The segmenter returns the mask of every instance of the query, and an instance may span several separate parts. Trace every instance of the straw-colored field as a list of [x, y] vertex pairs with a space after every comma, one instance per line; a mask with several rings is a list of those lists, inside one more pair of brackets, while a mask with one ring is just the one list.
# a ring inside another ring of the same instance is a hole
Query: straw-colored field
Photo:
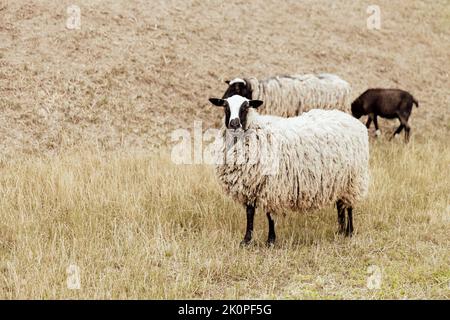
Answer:
[[[381, 31], [366, 29], [367, 1], [181, 1], [76, 1], [81, 10], [81, 30], [66, 29], [68, 1], [0, 1], [0, 298], [326, 298], [450, 298], [450, 78], [450, 6], [448, 1], [377, 1], [382, 13]], [[267, 225], [264, 213], [257, 211], [255, 243], [246, 249], [238, 247], [245, 230], [245, 210], [222, 194], [211, 167], [204, 165], [176, 165], [170, 160], [171, 130], [185, 128], [193, 131], [193, 121], [203, 121], [203, 129], [220, 126], [222, 113], [208, 104], [207, 97], [221, 95], [225, 87], [223, 80], [239, 75], [265, 76], [281, 73], [336, 72], [352, 84], [354, 98], [368, 87], [397, 87], [408, 90], [420, 101], [411, 116], [412, 140], [407, 146], [402, 139], [387, 141], [398, 122], [381, 120], [383, 137], [371, 139], [371, 184], [368, 199], [354, 209], [355, 235], [350, 239], [336, 235], [338, 215], [333, 207], [308, 214], [289, 213], [277, 219], [277, 244], [272, 249], [265, 246]]]
[[[386, 145], [384, 141], [375, 144], [372, 149], [371, 169], [373, 177], [370, 196], [355, 212], [356, 235], [350, 240], [336, 235], [337, 217], [334, 208], [306, 215], [291, 213], [277, 221], [278, 243], [272, 250], [265, 245], [267, 230], [265, 215], [257, 212], [255, 244], [249, 248], [239, 248], [245, 227], [244, 210], [223, 196], [209, 167], [172, 165], [168, 157], [153, 157], [120, 153], [101, 154], [92, 150], [68, 152], [58, 157], [33, 157], [3, 164], [0, 170], [1, 249], [1, 293], [4, 298], [333, 298], [448, 298], [449, 272], [450, 181], [444, 176], [450, 161], [450, 150], [440, 143]], [[72, 264], [79, 266], [81, 290], [68, 290], [66, 268]], [[370, 265], [376, 265], [381, 271], [381, 290], [370, 290], [367, 286]]]

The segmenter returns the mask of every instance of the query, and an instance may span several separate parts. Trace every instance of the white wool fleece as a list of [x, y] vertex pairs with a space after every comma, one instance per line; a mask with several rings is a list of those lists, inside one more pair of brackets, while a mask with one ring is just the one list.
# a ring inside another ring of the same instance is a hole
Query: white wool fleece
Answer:
[[[255, 205], [268, 212], [279, 213], [287, 209], [299, 211], [318, 209], [341, 200], [348, 206], [352, 206], [367, 195], [369, 180], [369, 149], [367, 129], [363, 124], [348, 114], [335, 110], [312, 110], [298, 117], [286, 118], [258, 114], [256, 110], [249, 108], [245, 135], [251, 139], [242, 141], [244, 143], [218, 144], [220, 157], [225, 161], [215, 167], [217, 176], [226, 193], [243, 205]], [[266, 168], [267, 164], [250, 158], [255, 155], [252, 145], [251, 140], [264, 147], [276, 163], [277, 170], [267, 175]], [[222, 128], [222, 135], [226, 134], [226, 129]], [[243, 144], [245, 152], [241, 150]]]
[[350, 98], [351, 88], [348, 82], [345, 81], [336, 75], [323, 73], [317, 75], [313, 74], [282, 76], [273, 77], [261, 80], [254, 78], [249, 78], [245, 80], [250, 84], [252, 91], [252, 99], [264, 100], [264, 104], [259, 111], [265, 114], [275, 114], [281, 116], [296, 116], [312, 109], [337, 109], [349, 113], [350, 111]]

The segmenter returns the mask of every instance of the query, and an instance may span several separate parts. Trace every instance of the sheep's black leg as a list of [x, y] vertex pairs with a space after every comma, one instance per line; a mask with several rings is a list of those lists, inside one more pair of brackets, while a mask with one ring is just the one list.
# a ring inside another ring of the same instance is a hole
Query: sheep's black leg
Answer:
[[271, 216], [270, 212], [267, 212], [266, 214], [268, 219], [269, 229], [267, 244], [269, 245], [273, 245], [275, 242], [276, 237], [275, 230], [275, 226], [274, 221]]
[[377, 119], [377, 114], [376, 116], [375, 114], [373, 119], [374, 125], [376, 130], [379, 130]]
[[381, 133], [378, 126], [377, 116], [375, 113], [373, 120], [376, 132], [375, 131], [376, 136], [379, 136]]
[[372, 119], [370, 115], [368, 115], [368, 118], [366, 124], [367, 129], [369, 129], [372, 121]]
[[241, 243], [241, 245], [245, 245], [249, 244], [252, 238], [253, 228], [254, 217], [255, 211], [255, 207], [250, 205], [247, 205], [246, 209], [247, 215], [247, 226], [245, 235], [243, 240]]
[[404, 127], [403, 124], [399, 124], [401, 125], [397, 128], [392, 137], [394, 137], [402, 131]]
[[405, 141], [408, 142], [409, 142], [410, 134], [410, 130], [411, 130], [409, 125], [408, 124], [407, 122], [404, 126], [405, 128]]
[[340, 200], [339, 199], [336, 203], [336, 205], [338, 213], [338, 221], [339, 227], [338, 232], [341, 234], [345, 233], [345, 208], [343, 202]]
[[345, 231], [346, 236], [347, 236], [351, 237], [353, 233], [353, 220], [352, 211], [352, 207], [348, 207], [347, 210], [347, 214], [348, 218], [347, 220], [347, 224], [346, 233]]
[[[409, 141], [410, 133], [410, 127], [408, 123], [408, 120], [409, 116], [404, 114], [400, 114], [399, 117], [399, 119], [401, 123], [401, 127], [404, 128], [405, 132], [405, 141], [407, 142]], [[401, 132], [397, 129], [396, 133], [400, 133]], [[394, 134], [395, 136], [395, 133]]]

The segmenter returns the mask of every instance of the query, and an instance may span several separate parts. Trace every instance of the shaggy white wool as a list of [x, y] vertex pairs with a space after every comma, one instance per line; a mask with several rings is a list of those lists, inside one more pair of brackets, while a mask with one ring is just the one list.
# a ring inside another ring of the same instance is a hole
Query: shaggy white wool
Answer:
[[252, 99], [264, 100], [264, 104], [259, 111], [265, 114], [275, 114], [281, 116], [296, 116], [312, 109], [337, 109], [349, 113], [350, 111], [350, 97], [351, 89], [349, 83], [345, 81], [336, 75], [324, 73], [319, 75], [309, 74], [301, 75], [281, 76], [260, 80], [253, 78], [244, 79], [251, 84], [252, 93]]
[[[340, 111], [312, 110], [298, 117], [286, 118], [258, 114], [252, 107], [248, 113], [245, 133], [236, 140], [228, 139], [226, 143], [221, 142], [217, 144], [220, 158], [216, 170], [219, 181], [228, 195], [243, 205], [254, 205], [274, 214], [288, 210], [305, 211], [318, 209], [341, 200], [348, 206], [352, 206], [366, 195], [369, 183], [369, 171], [368, 166], [369, 150], [367, 129], [363, 124], [351, 116]], [[224, 139], [228, 131], [224, 127], [220, 133]]]

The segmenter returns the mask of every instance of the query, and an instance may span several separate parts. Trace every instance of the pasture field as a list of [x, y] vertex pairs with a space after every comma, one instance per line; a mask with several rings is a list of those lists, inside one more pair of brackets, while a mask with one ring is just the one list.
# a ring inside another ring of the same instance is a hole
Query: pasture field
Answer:
[[[337, 214], [334, 208], [303, 215], [291, 213], [277, 219], [278, 242], [274, 248], [266, 247], [267, 222], [264, 214], [257, 212], [255, 230], [255, 244], [247, 248], [239, 248], [245, 229], [245, 210], [223, 195], [215, 180], [212, 168], [202, 165], [181, 166], [172, 164], [168, 155], [152, 156], [121, 152], [105, 153], [85, 148], [66, 152], [62, 155], [46, 157], [36, 156], [2, 164], [0, 171], [1, 247], [1, 296], [5, 298], [286, 298], [448, 298], [450, 273], [449, 264], [450, 181], [444, 177], [450, 161], [450, 150], [441, 143], [388, 144], [381, 140], [373, 144], [371, 157], [372, 191], [368, 199], [357, 208], [354, 217], [356, 233], [351, 240], [337, 235]], [[80, 270], [81, 290], [69, 290], [66, 286], [68, 265], [76, 264]], [[370, 277], [378, 276], [375, 272], [381, 272], [379, 290], [367, 285]]]
[[[151, 299], [195, 298], [224, 299], [264, 298], [273, 299], [450, 299], [450, 7], [449, 1], [377, 1], [381, 15], [381, 30], [368, 30], [366, 25], [368, 1], [221, 1], [217, 0], [117, 1], [0, 1], [0, 299], [124, 298]], [[420, 108], [414, 108], [410, 121], [412, 138], [408, 145], [401, 139], [388, 140], [398, 121], [380, 120], [383, 135], [377, 139], [370, 131], [370, 160], [371, 180], [369, 196], [354, 211], [355, 235], [350, 239], [337, 235], [337, 213], [334, 207], [302, 215], [291, 211], [277, 218], [277, 243], [272, 249], [265, 246], [267, 226], [265, 215], [257, 210], [254, 243], [246, 249], [239, 246], [245, 231], [245, 210], [222, 193], [211, 165], [175, 165], [171, 158], [171, 133], [177, 129], [193, 130], [195, 121], [201, 121], [203, 130], [221, 125], [222, 112], [208, 105], [208, 97], [221, 95], [225, 89], [224, 80], [240, 75], [266, 75], [310, 72], [335, 72], [352, 85], [354, 99], [368, 87], [398, 87], [409, 91], [419, 100]], [[80, 30], [66, 28], [68, 5], [79, 5], [81, 16]]]

